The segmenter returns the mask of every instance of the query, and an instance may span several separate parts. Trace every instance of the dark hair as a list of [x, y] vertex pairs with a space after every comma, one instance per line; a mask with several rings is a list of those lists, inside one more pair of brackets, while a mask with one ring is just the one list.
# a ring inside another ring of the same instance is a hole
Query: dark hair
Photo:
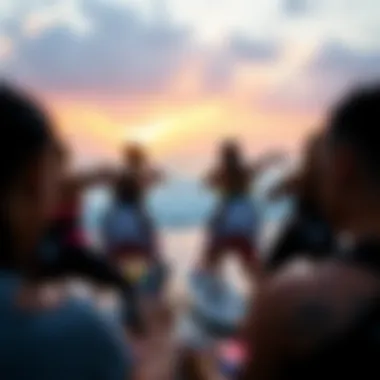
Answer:
[[232, 191], [233, 191], [235, 187], [238, 189], [242, 187], [246, 180], [246, 173], [245, 166], [243, 162], [242, 156], [239, 144], [234, 140], [227, 140], [222, 144], [221, 149], [221, 161], [222, 169], [226, 177], [227, 182]]
[[67, 146], [63, 143], [56, 141], [54, 144], [54, 150], [57, 156], [57, 157], [61, 163], [66, 163], [69, 161], [70, 157], [70, 152]]
[[124, 147], [124, 158], [131, 162], [136, 162], [136, 161], [140, 162], [145, 161], [146, 157], [145, 151], [144, 150], [142, 146], [136, 143], [134, 144], [129, 144]]
[[364, 165], [371, 177], [380, 179], [380, 133], [379, 129], [380, 123], [380, 84], [370, 86], [357, 89], [344, 98], [332, 111], [330, 121], [327, 130], [328, 135], [332, 143], [345, 143], [351, 146], [355, 151], [359, 159]]
[[15, 88], [3, 83], [0, 87], [0, 120], [2, 136], [0, 140], [0, 243], [1, 247], [0, 262], [6, 261], [5, 255], [10, 254], [11, 246], [11, 238], [10, 229], [7, 216], [4, 209], [5, 204], [15, 182], [31, 161], [49, 144], [55, 144], [55, 140], [52, 133], [51, 123], [43, 109], [29, 96], [25, 93]]
[[242, 159], [241, 160], [241, 155], [240, 148], [237, 142], [233, 140], [228, 140], [223, 143], [221, 149], [221, 157], [224, 167], [234, 169], [238, 167], [240, 167]]
[[0, 85], [0, 120], [2, 132], [2, 136], [0, 140], [0, 192], [11, 185], [13, 180], [29, 161], [41, 151], [41, 149], [49, 143], [53, 144], [54, 140], [50, 121], [45, 113], [39, 105], [28, 95], [12, 87], [5, 85]]

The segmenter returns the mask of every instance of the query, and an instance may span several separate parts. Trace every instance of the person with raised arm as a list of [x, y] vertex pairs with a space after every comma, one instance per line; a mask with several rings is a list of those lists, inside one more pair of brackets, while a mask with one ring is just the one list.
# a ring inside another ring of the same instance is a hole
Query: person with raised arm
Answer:
[[140, 295], [139, 299], [143, 309], [147, 311], [144, 314], [149, 321], [146, 325], [154, 325], [162, 320], [161, 315], [165, 320], [168, 312], [164, 298], [164, 293], [168, 271], [160, 252], [157, 233], [153, 220], [149, 212], [148, 204], [148, 196], [151, 190], [163, 181], [163, 174], [152, 166], [143, 147], [135, 144], [127, 144], [123, 151], [123, 160], [121, 169], [115, 172], [111, 188], [113, 196], [112, 201], [105, 213], [102, 225], [102, 239], [107, 256], [112, 263], [121, 270], [126, 279], [134, 284], [136, 291]]
[[219, 195], [219, 201], [216, 210], [213, 215], [208, 230], [206, 249], [203, 255], [204, 267], [213, 269], [227, 251], [234, 250], [244, 264], [245, 268], [252, 272], [256, 272], [258, 268], [256, 253], [256, 241], [259, 224], [258, 215], [251, 198], [251, 188], [260, 172], [279, 159], [280, 154], [270, 154], [252, 164], [245, 162], [240, 146], [236, 141], [232, 140], [223, 143], [220, 150], [220, 158], [218, 166], [206, 177], [205, 184]]

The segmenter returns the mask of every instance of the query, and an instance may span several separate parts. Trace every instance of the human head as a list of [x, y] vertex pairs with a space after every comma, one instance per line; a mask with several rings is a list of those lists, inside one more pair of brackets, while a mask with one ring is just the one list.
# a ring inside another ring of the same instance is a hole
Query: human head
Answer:
[[51, 122], [39, 104], [26, 94], [19, 90], [3, 84], [0, 88], [0, 116], [1, 130], [3, 134], [0, 140], [0, 221], [0, 262], [4, 265], [25, 266], [34, 260], [32, 253], [45, 230], [56, 205], [56, 196], [58, 192], [60, 172], [57, 168], [58, 162], [58, 143], [53, 132]]
[[124, 147], [124, 162], [129, 166], [134, 167], [138, 167], [146, 163], [146, 154], [142, 146], [138, 144], [129, 144]]
[[314, 132], [307, 138], [304, 148], [303, 154], [305, 158], [305, 161], [314, 162], [315, 162], [317, 156], [318, 156], [321, 144], [323, 141], [323, 130], [319, 130]]
[[375, 85], [358, 89], [350, 93], [339, 102], [336, 107], [331, 110], [325, 132], [324, 151], [322, 166], [323, 181], [321, 186], [325, 209], [337, 229], [350, 229], [353, 225], [368, 224], [380, 216], [380, 200], [379, 196], [380, 186], [380, 134], [378, 128], [380, 124], [380, 85]]
[[233, 140], [227, 140], [222, 143], [220, 150], [220, 156], [222, 164], [227, 167], [233, 166], [237, 166], [241, 161], [241, 150], [239, 145], [237, 141]]

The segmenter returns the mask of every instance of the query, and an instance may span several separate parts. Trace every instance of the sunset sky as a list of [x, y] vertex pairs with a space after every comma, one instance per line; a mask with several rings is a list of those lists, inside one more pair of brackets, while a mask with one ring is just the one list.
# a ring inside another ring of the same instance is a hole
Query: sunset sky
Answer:
[[271, 147], [296, 151], [307, 132], [318, 124], [328, 105], [346, 89], [358, 82], [377, 79], [380, 73], [380, 2], [374, 0], [0, 0], [0, 68], [4, 76], [27, 86], [44, 99], [56, 119], [63, 136], [70, 141], [78, 163], [88, 164], [104, 158], [114, 159], [122, 142], [127, 139], [141, 140], [150, 147], [154, 156], [163, 164], [184, 173], [199, 173], [215, 152], [215, 143], [224, 137], [238, 136], [252, 157]]

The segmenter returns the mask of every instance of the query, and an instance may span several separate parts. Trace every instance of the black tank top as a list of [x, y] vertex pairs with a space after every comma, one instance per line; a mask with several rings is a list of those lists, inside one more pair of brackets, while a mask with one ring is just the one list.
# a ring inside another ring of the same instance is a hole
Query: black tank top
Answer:
[[334, 246], [334, 241], [332, 232], [324, 219], [316, 209], [311, 204], [304, 202], [298, 202], [296, 206], [296, 212], [284, 229], [279, 238], [269, 253], [269, 258], [266, 265], [266, 269], [270, 271], [275, 270], [289, 260], [300, 254], [309, 256], [313, 258], [324, 258], [328, 257]]
[[[283, 371], [281, 379], [335, 379], [344, 379], [349, 377], [359, 379], [376, 379], [380, 377], [379, 361], [380, 357], [380, 290], [374, 299], [368, 301], [363, 313], [354, 321], [348, 329], [338, 336], [333, 337], [330, 341], [326, 341], [309, 355], [296, 362], [288, 363], [287, 369]], [[344, 252], [340, 252], [342, 260], [352, 263], [352, 265], [359, 266], [380, 276], [380, 242], [366, 242]]]
[[221, 173], [223, 173], [223, 180], [221, 184], [219, 189], [221, 196], [222, 202], [227, 202], [232, 199], [239, 197], [248, 195], [250, 191], [251, 179], [251, 175], [248, 167], [243, 166], [230, 173], [228, 170], [221, 170]]

